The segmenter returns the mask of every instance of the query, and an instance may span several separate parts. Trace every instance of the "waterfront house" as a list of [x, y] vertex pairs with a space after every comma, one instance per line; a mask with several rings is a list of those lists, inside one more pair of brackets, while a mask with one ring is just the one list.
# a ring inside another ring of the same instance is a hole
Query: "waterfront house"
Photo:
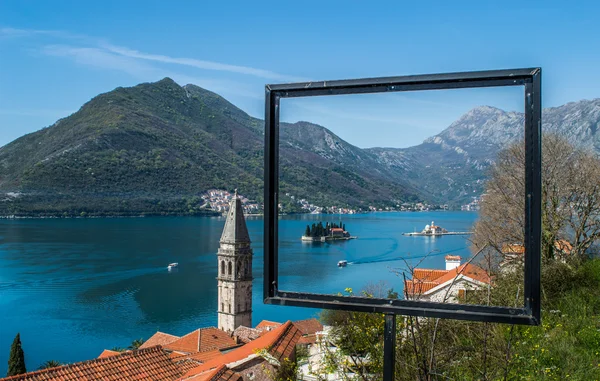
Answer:
[[461, 265], [461, 258], [458, 256], [451, 256], [449, 255], [445, 257], [446, 263], [446, 270], [417, 268], [413, 270], [412, 279], [405, 280], [404, 289], [406, 299], [439, 302], [446, 302], [457, 303], [466, 296], [468, 292], [484, 289], [491, 285], [491, 277], [485, 270], [475, 264], [467, 263]]

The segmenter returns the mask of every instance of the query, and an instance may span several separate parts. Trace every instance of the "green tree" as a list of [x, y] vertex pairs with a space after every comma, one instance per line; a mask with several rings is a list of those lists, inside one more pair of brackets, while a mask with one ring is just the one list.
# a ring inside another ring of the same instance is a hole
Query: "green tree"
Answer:
[[140, 346], [143, 345], [143, 344], [145, 340], [142, 337], [141, 339], [137, 339], [133, 341], [132, 342], [129, 346], [128, 349], [132, 350], [136, 350], [139, 349]]
[[309, 226], [307, 225], [305, 232], [305, 234], [304, 235], [308, 237], [312, 236], [311, 235], [311, 231]]
[[45, 361], [38, 369], [40, 370], [52, 368], [57, 367], [64, 365], [64, 364], [58, 361], [54, 360], [47, 360], [49, 361]]
[[[549, 260], [557, 256], [555, 241], [566, 239], [572, 246], [572, 257], [583, 257], [600, 237], [600, 159], [592, 153], [572, 145], [564, 138], [549, 134], [544, 136], [542, 143], [542, 251], [544, 259]], [[475, 252], [487, 245], [500, 249], [504, 243], [510, 244], [523, 242], [525, 212], [524, 197], [525, 188], [524, 179], [525, 147], [522, 141], [510, 146], [499, 153], [486, 185], [486, 192], [482, 202], [479, 218], [474, 228], [473, 240]]]
[[8, 363], [8, 368], [7, 377], [22, 374], [27, 373], [25, 362], [24, 353], [21, 342], [19, 333], [18, 332], [11, 346], [11, 348]]
[[111, 351], [118, 352], [125, 352], [126, 350], [126, 348], [118, 347], [114, 347], [110, 349]]

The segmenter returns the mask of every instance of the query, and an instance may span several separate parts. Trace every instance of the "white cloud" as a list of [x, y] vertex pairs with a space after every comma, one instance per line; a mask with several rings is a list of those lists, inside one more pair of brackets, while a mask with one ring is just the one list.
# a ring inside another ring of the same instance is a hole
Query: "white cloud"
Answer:
[[46, 55], [52, 56], [67, 57], [73, 58], [76, 63], [82, 64], [98, 68], [123, 71], [137, 78], [145, 78], [150, 74], [154, 74], [155, 68], [137, 60], [113, 54], [104, 50], [98, 48], [82, 47], [77, 47], [66, 45], [47, 45], [42, 48], [41, 52]]
[[[172, 57], [164, 55], [141, 52], [127, 47], [110, 44], [106, 40], [62, 31], [49, 30], [20, 29], [7, 27], [0, 28], [0, 38], [19, 38], [37, 36], [48, 36], [64, 40], [76, 40], [81, 43], [92, 46], [80, 47], [71, 47], [71, 49], [79, 49], [76, 53], [75, 51], [67, 52], [64, 48], [61, 55], [70, 56], [77, 56], [83, 59], [83, 55], [88, 54], [98, 57], [103, 53], [104, 60], [110, 55], [141, 61], [149, 61], [191, 67], [203, 70], [226, 72], [240, 74], [277, 81], [282, 81], [287, 82], [294, 81], [299, 82], [307, 80], [302, 78], [278, 73], [268, 70], [246, 66], [236, 65], [193, 58], [181, 57]], [[61, 45], [52, 45], [55, 52], [59, 51], [55, 48]], [[116, 61], [115, 57], [111, 57], [110, 61]]]
[[276, 73], [271, 71], [244, 66], [233, 65], [210, 61], [199, 60], [192, 58], [180, 58], [161, 55], [144, 53], [124, 47], [121, 47], [108, 44], [102, 44], [102, 47], [113, 53], [128, 57], [165, 63], [189, 66], [205, 70], [223, 71], [254, 76], [262, 78], [280, 81], [303, 81], [306, 79]]

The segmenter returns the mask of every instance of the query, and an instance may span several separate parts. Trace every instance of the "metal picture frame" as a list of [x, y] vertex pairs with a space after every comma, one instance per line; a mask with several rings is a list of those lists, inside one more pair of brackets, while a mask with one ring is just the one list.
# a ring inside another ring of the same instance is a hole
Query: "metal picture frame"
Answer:
[[[327, 81], [266, 85], [265, 122], [264, 213], [264, 304], [383, 313], [388, 314], [528, 325], [539, 325], [541, 321], [540, 285], [541, 243], [541, 68], [534, 68], [469, 72]], [[280, 100], [284, 98], [411, 91], [491, 87], [499, 86], [524, 86], [525, 118], [524, 128], [526, 153], [525, 174], [525, 267], [524, 306], [519, 308], [430, 302], [422, 301], [355, 297], [283, 291], [278, 288], [278, 230], [279, 130]]]

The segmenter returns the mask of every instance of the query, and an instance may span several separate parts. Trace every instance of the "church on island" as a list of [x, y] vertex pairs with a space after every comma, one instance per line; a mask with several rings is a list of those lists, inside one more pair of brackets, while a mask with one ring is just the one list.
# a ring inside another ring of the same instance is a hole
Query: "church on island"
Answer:
[[236, 192], [230, 204], [217, 255], [218, 271], [216, 280], [218, 286], [217, 327], [201, 327], [182, 336], [161, 332], [156, 332], [136, 350], [121, 352], [105, 350], [95, 359], [27, 373], [0, 379], [0, 381], [88, 381], [95, 380], [112, 381], [123, 380], [174, 381], [235, 381], [248, 380], [261, 381], [272, 380], [285, 362], [295, 360], [297, 345], [312, 347], [317, 341], [317, 335], [323, 331], [323, 325], [316, 319], [280, 323], [264, 320], [253, 328], [252, 323], [252, 264], [253, 254], [250, 238], [244, 217], [242, 203]]

